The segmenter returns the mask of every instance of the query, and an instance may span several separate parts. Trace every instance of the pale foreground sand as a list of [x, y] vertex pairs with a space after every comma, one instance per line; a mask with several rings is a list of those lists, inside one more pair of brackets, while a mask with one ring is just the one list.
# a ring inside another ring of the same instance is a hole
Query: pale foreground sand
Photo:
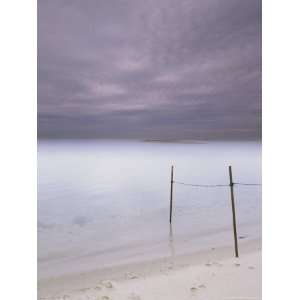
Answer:
[[242, 240], [240, 244], [240, 258], [233, 258], [233, 248], [228, 246], [221, 248], [211, 249], [187, 255], [166, 257], [158, 260], [126, 265], [112, 268], [100, 269], [90, 272], [49, 279], [38, 282], [38, 289], [39, 299], [66, 299], [115, 300], [119, 299], [146, 300], [183, 300], [187, 299], [220, 300], [252, 300], [261, 299], [261, 245], [260, 240]]

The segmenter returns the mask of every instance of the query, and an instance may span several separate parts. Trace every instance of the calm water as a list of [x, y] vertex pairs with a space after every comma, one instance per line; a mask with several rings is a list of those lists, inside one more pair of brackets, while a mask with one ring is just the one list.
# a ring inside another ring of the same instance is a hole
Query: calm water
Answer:
[[[170, 168], [173, 163], [175, 180], [191, 183], [216, 184], [228, 184], [228, 165], [232, 165], [234, 181], [239, 182], [261, 183], [261, 145], [254, 142], [211, 142], [204, 144], [149, 143], [137, 141], [87, 141], [39, 141], [38, 146], [38, 265], [40, 278], [76, 271], [80, 271], [118, 263], [158, 256], [172, 255], [224, 244], [230, 245], [232, 241], [231, 228], [232, 224], [229, 191], [228, 186], [211, 189], [178, 185], [174, 186], [174, 220], [171, 232], [168, 222], [170, 183]], [[261, 203], [261, 187], [235, 186], [238, 234], [251, 238], [260, 237]]]

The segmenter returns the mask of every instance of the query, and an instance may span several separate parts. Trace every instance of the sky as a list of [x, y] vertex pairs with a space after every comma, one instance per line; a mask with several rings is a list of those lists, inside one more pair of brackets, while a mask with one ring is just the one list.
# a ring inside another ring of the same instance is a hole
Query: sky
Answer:
[[261, 133], [261, 0], [84, 0], [38, 0], [38, 138], [123, 138], [148, 139], [260, 139]]

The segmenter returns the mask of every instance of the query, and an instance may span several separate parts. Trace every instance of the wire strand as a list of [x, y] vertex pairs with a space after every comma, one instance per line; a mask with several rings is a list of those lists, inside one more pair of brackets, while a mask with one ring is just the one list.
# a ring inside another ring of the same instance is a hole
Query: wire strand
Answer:
[[262, 184], [254, 183], [242, 183], [236, 182], [238, 183], [233, 183], [237, 185], [254, 186], [262, 186]]
[[182, 182], [174, 181], [172, 182], [177, 184], [190, 186], [203, 187], [221, 187], [230, 186], [227, 184], [228, 185], [220, 184], [194, 184], [186, 183]]
[[[194, 184], [181, 182], [175, 181], [172, 182], [177, 184], [186, 186], [203, 187], [212, 188], [219, 187], [227, 187], [231, 185], [229, 184]], [[261, 184], [255, 183], [245, 183], [235, 182], [237, 183], [233, 183], [233, 185], [237, 185], [252, 186], [261, 186]]]

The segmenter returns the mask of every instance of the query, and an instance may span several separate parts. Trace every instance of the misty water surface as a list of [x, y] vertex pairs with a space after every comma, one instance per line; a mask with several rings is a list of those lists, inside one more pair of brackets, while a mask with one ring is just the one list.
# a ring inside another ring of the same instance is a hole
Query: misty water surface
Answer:
[[[52, 274], [95, 267], [95, 260], [101, 265], [121, 262], [133, 258], [155, 255], [159, 256], [168, 255], [170, 243], [170, 229], [168, 221], [170, 185], [170, 167], [174, 165], [175, 180], [189, 183], [216, 184], [229, 184], [228, 165], [232, 165], [234, 182], [261, 183], [261, 145], [256, 142], [210, 142], [202, 144], [142, 142], [138, 141], [81, 140], [67, 141], [44, 140], [38, 142], [38, 244], [39, 276], [46, 276]], [[229, 191], [229, 187], [204, 188], [174, 185], [174, 211], [172, 231], [172, 250], [178, 253], [192, 251], [193, 249], [206, 248], [220, 244], [232, 244], [231, 228], [232, 224]], [[261, 187], [235, 186], [236, 205], [238, 222], [238, 232], [241, 237], [251, 238], [260, 237], [261, 201]]]

